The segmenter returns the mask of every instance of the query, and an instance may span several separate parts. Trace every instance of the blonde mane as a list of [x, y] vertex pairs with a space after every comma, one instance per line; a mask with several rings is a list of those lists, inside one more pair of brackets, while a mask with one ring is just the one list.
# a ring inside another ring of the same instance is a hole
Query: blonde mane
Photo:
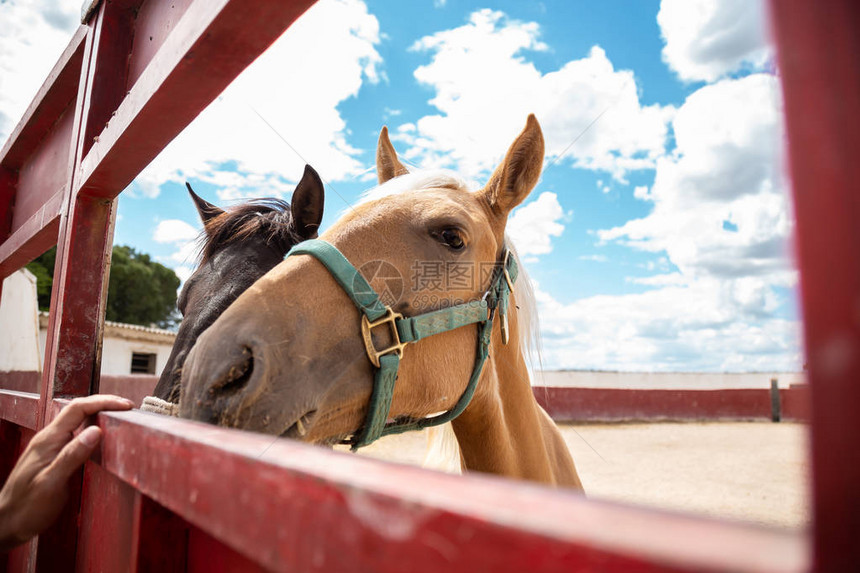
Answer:
[[439, 169], [440, 170], [414, 170], [409, 173], [393, 178], [386, 182], [364, 192], [358, 200], [358, 205], [410, 191], [423, 190], [438, 188], [460, 189], [471, 193], [476, 186], [473, 182], [468, 181], [452, 171]]
[[[515, 287], [516, 310], [519, 327], [519, 345], [525, 356], [532, 377], [541, 363], [540, 331], [534, 287], [510, 237], [506, 233], [505, 244], [512, 252], [517, 262], [519, 273]], [[451, 171], [445, 170], [416, 170], [407, 174], [396, 177], [363, 193], [358, 202], [358, 205], [410, 191], [438, 188], [461, 189], [468, 192], [474, 192], [477, 186]], [[451, 424], [447, 423], [441, 426], [428, 428], [428, 445], [422, 467], [452, 473], [461, 473], [461, 459], [459, 446]]]

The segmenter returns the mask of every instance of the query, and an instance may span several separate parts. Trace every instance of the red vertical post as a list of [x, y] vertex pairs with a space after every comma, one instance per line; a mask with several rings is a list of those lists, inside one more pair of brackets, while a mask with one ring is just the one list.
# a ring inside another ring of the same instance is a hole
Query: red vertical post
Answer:
[[[79, 146], [82, 119], [86, 110], [85, 96], [87, 91], [86, 79], [93, 49], [94, 30], [90, 26], [85, 42], [83, 60], [77, 96], [75, 102], [74, 117], [67, 173], [55, 262], [49, 317], [44, 354], [37, 427], [41, 428], [50, 414], [51, 402], [55, 394], [55, 379], [57, 375], [57, 354], [63, 339], [69, 337], [70, 324], [64, 320], [64, 304], [67, 300], [65, 285], [69, 278], [67, 259], [69, 258], [70, 221], [75, 195], [73, 184], [78, 162], [77, 153]], [[76, 395], [87, 395], [87, 390]]]
[[127, 63], [133, 39], [133, 11], [105, 1], [92, 22], [85, 53], [76, 116], [74, 149], [70, 155], [69, 182], [67, 204], [61, 223], [46, 349], [43, 388], [43, 415], [47, 416], [52, 398], [86, 395], [97, 391], [101, 356], [101, 344], [116, 204], [115, 200], [95, 197], [80, 189], [78, 176], [81, 160], [126, 93]]
[[853, 0], [810, 2], [806, 0], [771, 0], [771, 7], [784, 95], [792, 185], [797, 225], [797, 251], [801, 275], [801, 288], [809, 378], [812, 394], [812, 445], [815, 569], [819, 571], [855, 571], [860, 560], [860, 464], [856, 463], [860, 443], [860, 381], [860, 162], [856, 156], [860, 146], [860, 4]]
[[[80, 191], [78, 177], [81, 159], [92, 144], [94, 133], [98, 133], [124, 95], [128, 52], [132, 42], [130, 10], [118, 10], [113, 3], [104, 2], [91, 22], [86, 43], [76, 106], [69, 161], [67, 190], [60, 225], [42, 383], [39, 428], [51, 419], [53, 398], [82, 396], [97, 392], [101, 358], [102, 335], [116, 204], [115, 200], [88, 196]], [[37, 559], [38, 569], [44, 571], [62, 570], [75, 561], [83, 475], [81, 471], [71, 481], [69, 501], [56, 523], [40, 537]]]
[[11, 228], [13, 207], [12, 201], [15, 193], [16, 181], [16, 174], [0, 166], [0, 244], [7, 239]]
[[139, 492], [136, 492], [134, 512], [134, 527], [132, 535], [131, 564], [133, 573], [184, 573], [188, 567], [189, 524], [178, 516]]
[[[77, 532], [79, 541], [74, 560], [64, 563], [51, 556], [53, 562], [49, 569], [53, 571], [104, 571], [129, 572], [133, 570], [131, 553], [136, 517], [136, 499], [139, 495], [132, 487], [116, 478], [95, 463], [86, 463], [84, 471], [84, 481], [80, 524]], [[46, 556], [40, 550], [39, 561], [40, 568], [45, 568]]]
[[[13, 572], [30, 572], [35, 570], [36, 562], [36, 555], [37, 539], [31, 539], [31, 540], [11, 550], [8, 554], [3, 556], [8, 571]], [[16, 449], [9, 460], [9, 472], [13, 464], [20, 456], [29, 443], [35, 432], [18, 426], [15, 431], [17, 435], [17, 442]], [[11, 426], [12, 424], [4, 421], [3, 425]], [[2, 452], [5, 458], [8, 451]]]

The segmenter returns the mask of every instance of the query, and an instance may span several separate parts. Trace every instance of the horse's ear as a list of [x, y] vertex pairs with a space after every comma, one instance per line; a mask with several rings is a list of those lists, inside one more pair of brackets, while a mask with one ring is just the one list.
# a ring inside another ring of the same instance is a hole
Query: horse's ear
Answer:
[[318, 174], [310, 165], [306, 165], [302, 178], [296, 187], [291, 200], [291, 209], [293, 225], [296, 232], [301, 238], [308, 239], [316, 237], [323, 216], [324, 200], [324, 186]]
[[511, 210], [522, 202], [536, 185], [540, 177], [544, 154], [544, 140], [540, 126], [534, 115], [530, 113], [525, 127], [508, 150], [504, 160], [496, 169], [482, 192], [487, 202], [495, 213], [506, 217]]
[[190, 184], [186, 182], [187, 189], [195, 205], [199, 215], [205, 227], [208, 222], [212, 219], [223, 213], [225, 211], [208, 202], [197, 195], [193, 190]]
[[398, 159], [396, 151], [390, 141], [387, 126], [383, 126], [379, 136], [377, 150], [376, 159], [378, 179], [380, 185], [395, 177], [409, 173]]

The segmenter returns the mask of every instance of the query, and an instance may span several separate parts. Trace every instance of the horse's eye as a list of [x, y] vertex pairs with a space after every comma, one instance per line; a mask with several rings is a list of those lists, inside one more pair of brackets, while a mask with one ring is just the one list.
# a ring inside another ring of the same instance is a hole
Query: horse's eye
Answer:
[[438, 233], [438, 240], [444, 244], [449, 248], [456, 251], [462, 250], [465, 246], [462, 236], [458, 230], [449, 228], [450, 229], [445, 229]]

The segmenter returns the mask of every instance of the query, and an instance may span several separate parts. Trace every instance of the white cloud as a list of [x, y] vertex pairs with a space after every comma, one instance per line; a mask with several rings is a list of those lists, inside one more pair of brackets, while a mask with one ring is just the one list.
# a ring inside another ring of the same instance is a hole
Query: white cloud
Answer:
[[687, 283], [687, 281], [681, 273], [676, 272], [645, 277], [628, 277], [628, 282], [644, 285], [654, 286], [677, 285], [683, 285]]
[[9, 0], [0, 3], [0, 21], [2, 25], [0, 36], [0, 148], [16, 125], [66, 46], [79, 23], [80, 12], [78, 3], [58, 0]]
[[600, 263], [608, 262], [608, 257], [604, 255], [596, 254], [589, 255], [582, 255], [578, 257], [579, 260], [583, 260], [597, 262], [602, 262]]
[[[783, 303], [775, 287], [793, 287], [797, 277], [788, 255], [788, 239], [792, 228], [782, 173], [781, 151], [784, 138], [777, 78], [760, 73], [739, 80], [725, 80], [702, 88], [688, 97], [673, 120], [677, 146], [672, 155], [660, 159], [652, 189], [638, 188], [634, 196], [655, 205], [649, 215], [597, 233], [602, 242], [615, 242], [668, 257], [645, 267], [662, 274], [628, 279], [631, 283], [653, 287], [648, 292], [618, 296], [596, 296], [563, 305], [546, 293], [539, 293], [547, 363], [554, 366], [632, 370], [767, 370], [796, 369], [801, 365], [800, 323], [780, 318], [776, 313]], [[724, 220], [737, 224], [737, 232], [723, 229]]]
[[189, 263], [194, 263], [198, 250], [197, 246], [195, 241], [185, 241], [183, 242], [176, 242], [177, 249], [175, 252], [168, 256], [168, 260], [181, 266], [187, 267]]
[[[166, 181], [182, 182], [193, 177], [217, 185], [220, 199], [236, 199], [265, 195], [283, 196], [291, 192], [307, 160], [329, 181], [345, 180], [365, 170], [357, 158], [359, 151], [347, 142], [349, 131], [336, 106], [357, 94], [364, 81], [375, 83], [384, 77], [380, 69], [382, 59], [374, 46], [380, 42], [379, 23], [361, 0], [322, 0], [312, 7], [264, 54], [239, 77], [140, 174], [131, 186], [132, 192], [154, 199]], [[6, 139], [77, 28], [80, 13], [77, 4], [56, 0], [0, 2], [0, 20], [4, 26], [0, 39], [0, 141]], [[275, 129], [269, 128], [259, 114]]]
[[549, 159], [564, 153], [564, 160], [584, 168], [607, 171], [622, 182], [627, 171], [653, 167], [657, 158], [663, 153], [667, 134], [666, 124], [674, 108], [641, 105], [632, 71], [615, 70], [603, 49], [595, 45], [583, 59], [569, 61], [558, 70], [543, 74], [523, 56], [526, 51], [545, 51], [549, 48], [539, 40], [540, 30], [537, 23], [511, 20], [502, 12], [485, 9], [473, 13], [465, 25], [422, 38], [413, 45], [412, 50], [432, 53], [432, 60], [415, 71], [416, 80], [434, 89], [435, 95], [429, 102], [441, 112], [398, 127], [395, 138], [411, 145], [405, 157], [428, 167], [452, 167], [471, 177], [490, 171], [502, 157], [506, 146], [522, 128], [528, 113], [534, 112], [542, 123]]
[[756, 307], [769, 302], [755, 299], [758, 294], [754, 288], [747, 291], [712, 278], [676, 285], [668, 276], [663, 287], [639, 294], [590, 297], [563, 305], [541, 289], [537, 291], [543, 338], [543, 362], [548, 368], [606, 369], [636, 371], [749, 371], [796, 370], [801, 364], [799, 325], [795, 322], [773, 317], [762, 317], [755, 312]]
[[[180, 280], [182, 286], [187, 280], [194, 273], [194, 269], [190, 267], [181, 265], [176, 265], [173, 269], [175, 273]], [[179, 289], [181, 291], [181, 285]]]
[[188, 264], [194, 262], [198, 251], [197, 239], [200, 229], [181, 220], [171, 219], [158, 222], [153, 232], [152, 239], [159, 243], [171, 243], [176, 250], [165, 257], [159, 258], [165, 263], [172, 267], [183, 282], [190, 276], [193, 270]]
[[761, 68], [771, 56], [771, 50], [767, 43], [765, 31], [765, 13], [764, 0], [662, 0], [657, 19], [664, 39], [663, 59], [683, 80], [692, 81], [698, 80], [713, 81], [727, 74], [742, 68]]
[[560, 237], [565, 227], [560, 221], [564, 216], [564, 212], [555, 193], [549, 192], [543, 192], [533, 201], [516, 209], [510, 217], [505, 229], [522, 257], [546, 254], [552, 251], [552, 237]]
[[650, 194], [648, 187], [644, 186], [635, 186], [633, 194], [635, 198], [648, 201], [653, 200]]
[[157, 225], [153, 235], [153, 240], [160, 243], [183, 242], [195, 239], [200, 230], [182, 220], [172, 219], [160, 221]]
[[265, 195], [283, 196], [291, 192], [294, 184], [301, 176], [305, 162], [311, 163], [325, 180], [334, 181], [347, 179], [362, 172], [364, 167], [357, 158], [359, 151], [346, 142], [350, 131], [336, 107], [343, 101], [357, 95], [364, 81], [376, 83], [383, 77], [380, 68], [382, 60], [374, 46], [380, 42], [378, 21], [360, 0], [322, 0], [311, 8], [265, 53], [241, 75], [179, 136], [166, 148], [136, 180], [133, 188], [147, 196], [156, 197], [161, 185], [168, 181], [180, 182], [193, 177], [218, 186], [217, 196], [223, 200]]
[[[774, 284], [791, 287], [795, 281], [788, 255], [787, 241], [791, 229], [781, 157], [783, 134], [778, 79], [768, 74], [755, 74], [739, 80], [724, 80], [702, 88], [690, 95], [677, 113], [674, 122], [677, 147], [672, 155], [659, 160], [654, 184], [648, 194], [640, 193], [638, 198], [654, 202], [654, 210], [647, 216], [598, 233], [601, 241], [618, 241], [637, 248], [654, 252], [664, 251], [685, 276], [692, 278], [708, 276], [730, 279], [746, 276], [759, 276]], [[737, 232], [731, 232], [723, 228], [724, 220], [737, 224]]]

